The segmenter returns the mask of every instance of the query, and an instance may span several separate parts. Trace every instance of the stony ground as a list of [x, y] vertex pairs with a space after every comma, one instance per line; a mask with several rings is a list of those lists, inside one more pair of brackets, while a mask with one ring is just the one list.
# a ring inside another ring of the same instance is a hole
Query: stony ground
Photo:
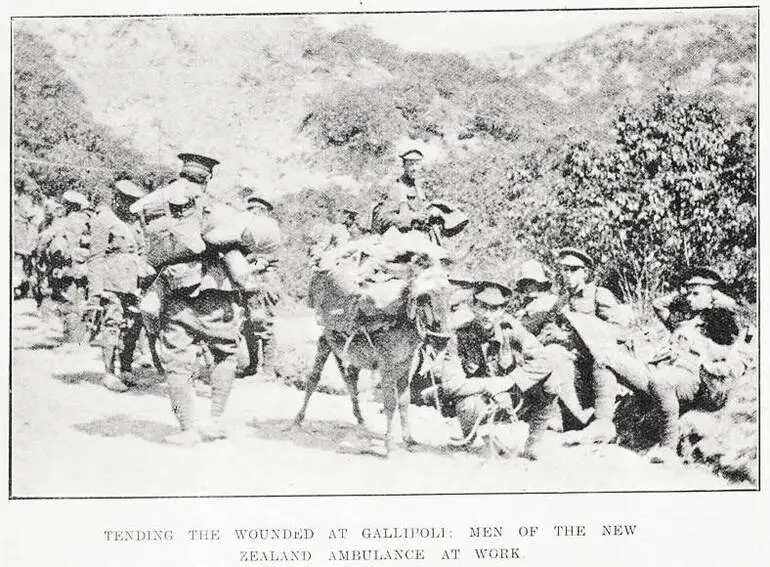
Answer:
[[[96, 347], [67, 348], [59, 345], [58, 324], [39, 317], [28, 300], [15, 302], [12, 392], [12, 488], [14, 496], [88, 496], [231, 495], [462, 492], [527, 492], [727, 489], [748, 487], [715, 476], [704, 465], [652, 465], [642, 455], [617, 446], [563, 447], [556, 433], [549, 433], [544, 459], [534, 463], [520, 459], [488, 458], [480, 445], [468, 451], [446, 449], [447, 438], [459, 432], [454, 423], [441, 419], [432, 408], [412, 407], [413, 432], [420, 444], [412, 450], [400, 445], [387, 460], [374, 456], [344, 452], [340, 447], [360, 440], [347, 397], [317, 393], [312, 401], [304, 428], [295, 431], [289, 428], [304, 394], [295, 387], [248, 378], [237, 381], [227, 412], [232, 433], [229, 439], [186, 448], [162, 444], [163, 436], [177, 431], [163, 385], [153, 369], [141, 371], [146, 387], [118, 395], [100, 386], [100, 364]], [[308, 357], [316, 328], [308, 315], [290, 315], [278, 322], [285, 352], [296, 352], [294, 372], [309, 365]], [[369, 393], [364, 392], [364, 413], [372, 429], [383, 430], [384, 419]], [[204, 391], [198, 399], [201, 415], [207, 411], [208, 400]], [[337, 380], [333, 369], [327, 368], [325, 382]]]

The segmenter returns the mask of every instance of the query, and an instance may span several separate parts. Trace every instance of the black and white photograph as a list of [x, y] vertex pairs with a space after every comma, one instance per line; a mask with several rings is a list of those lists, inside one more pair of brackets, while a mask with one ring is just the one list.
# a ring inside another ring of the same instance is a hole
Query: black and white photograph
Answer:
[[661, 8], [410, 12], [18, 16], [10, 21], [10, 344], [10, 499], [630, 493], [753, 491], [759, 490], [759, 8]]

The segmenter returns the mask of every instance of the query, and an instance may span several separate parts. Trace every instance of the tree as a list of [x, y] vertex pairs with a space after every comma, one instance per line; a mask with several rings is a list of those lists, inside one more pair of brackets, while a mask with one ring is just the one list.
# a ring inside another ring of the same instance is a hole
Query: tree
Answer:
[[563, 180], [557, 190], [556, 221], [549, 230], [554, 240], [584, 247], [604, 265], [604, 276], [629, 299], [646, 301], [661, 288], [679, 285], [676, 279], [689, 265], [704, 264], [718, 265], [739, 295], [751, 302], [756, 300], [756, 134], [753, 116], [737, 124], [728, 123], [713, 104], [706, 100], [685, 99], [665, 88], [650, 105], [640, 108], [623, 108], [614, 123], [616, 142], [607, 149], [586, 141], [570, 144], [560, 165]]
[[131, 178], [152, 188], [158, 177], [166, 174], [163, 168], [146, 164], [144, 156], [132, 148], [126, 140], [118, 138], [106, 127], [96, 123], [86, 106], [86, 100], [79, 88], [56, 62], [54, 49], [39, 37], [18, 27], [14, 32], [13, 45], [13, 91], [14, 177], [25, 190], [41, 197], [59, 195], [69, 188], [91, 194], [98, 185], [108, 183], [117, 178]]

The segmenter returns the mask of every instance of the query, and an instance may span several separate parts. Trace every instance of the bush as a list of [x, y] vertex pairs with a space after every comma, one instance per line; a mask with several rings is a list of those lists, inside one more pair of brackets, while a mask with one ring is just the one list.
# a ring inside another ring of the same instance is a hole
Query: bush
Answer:
[[107, 184], [118, 178], [130, 178], [151, 188], [156, 188], [159, 178], [168, 179], [170, 173], [167, 168], [146, 164], [144, 156], [131, 148], [127, 141], [117, 137], [107, 128], [94, 122], [93, 118], [87, 110], [84, 96], [76, 85], [55, 61], [53, 48], [38, 37], [22, 29], [15, 29], [13, 38], [14, 106], [14, 178], [21, 181], [16, 185], [37, 197], [59, 195], [70, 188], [91, 195], [100, 184]]
[[651, 105], [638, 109], [624, 108], [614, 122], [617, 137], [614, 145], [607, 147], [584, 141], [569, 144], [559, 165], [561, 177], [550, 213], [554, 216], [538, 226], [539, 235], [552, 245], [575, 245], [583, 247], [600, 261], [604, 278], [630, 300], [646, 302], [663, 288], [679, 284], [676, 279], [688, 265], [705, 264], [716, 265], [733, 284], [735, 293], [752, 304], [756, 299], [756, 206], [755, 163], [756, 135], [753, 117], [748, 117], [740, 124], [727, 123], [716, 108], [707, 101], [684, 99], [665, 89]]

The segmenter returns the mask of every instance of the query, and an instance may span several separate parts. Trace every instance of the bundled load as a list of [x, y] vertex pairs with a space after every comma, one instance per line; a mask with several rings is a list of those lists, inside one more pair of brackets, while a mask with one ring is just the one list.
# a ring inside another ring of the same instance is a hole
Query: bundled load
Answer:
[[253, 267], [261, 257], [267, 258], [266, 263], [274, 262], [275, 244], [279, 239], [279, 230], [276, 222], [268, 218], [257, 224], [251, 214], [230, 205], [212, 200], [201, 192], [199, 186], [184, 179], [180, 179], [132, 204], [132, 209], [139, 214], [146, 240], [148, 262], [156, 269], [176, 270], [174, 265], [198, 261], [204, 253], [221, 255], [231, 278], [241, 289], [248, 289], [256, 285]]
[[328, 250], [320, 259], [319, 265], [311, 280], [310, 289], [310, 302], [315, 311], [320, 325], [344, 333], [349, 333], [363, 326], [370, 331], [387, 326], [405, 316], [409, 297], [446, 285], [448, 281], [444, 268], [448, 261], [446, 251], [419, 234], [392, 232], [382, 236], [374, 235], [351, 241], [339, 247]]

